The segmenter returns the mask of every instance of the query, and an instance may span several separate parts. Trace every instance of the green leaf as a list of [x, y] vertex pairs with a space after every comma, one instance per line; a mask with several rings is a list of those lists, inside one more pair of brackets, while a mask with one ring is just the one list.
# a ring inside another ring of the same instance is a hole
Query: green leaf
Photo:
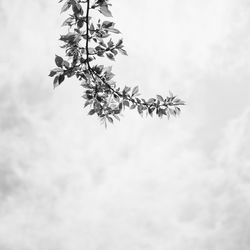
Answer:
[[102, 5], [101, 4], [99, 12], [100, 11], [104, 16], [108, 17], [112, 17], [112, 14], [108, 8], [108, 5]]

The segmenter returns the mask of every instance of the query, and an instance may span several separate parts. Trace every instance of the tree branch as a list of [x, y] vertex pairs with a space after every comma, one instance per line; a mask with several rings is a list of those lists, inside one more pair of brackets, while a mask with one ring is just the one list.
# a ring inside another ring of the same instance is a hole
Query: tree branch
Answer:
[[[154, 110], [159, 117], [165, 115], [169, 116], [179, 114], [180, 110], [178, 106], [186, 104], [171, 93], [169, 97], [164, 98], [158, 94], [155, 98], [151, 98], [147, 101], [142, 98], [138, 98], [138, 86], [133, 88], [125, 87], [123, 90], [117, 87], [111, 79], [114, 75], [110, 67], [105, 68], [102, 64], [91, 67], [90, 62], [97, 56], [102, 56], [106, 55], [109, 59], [113, 61], [118, 52], [126, 56], [127, 54], [124, 48], [122, 38], [115, 44], [111, 38], [106, 44], [103, 40], [108, 37], [111, 33], [121, 33], [114, 27], [115, 23], [108, 21], [101, 22], [100, 19], [95, 29], [94, 24], [90, 23], [90, 9], [98, 8], [98, 11], [105, 16], [109, 17], [113, 16], [108, 8], [112, 4], [107, 4], [107, 0], [97, 0], [94, 5], [90, 6], [90, 0], [76, 0], [78, 1], [64, 0], [66, 1], [62, 8], [63, 13], [72, 7], [74, 14], [64, 21], [64, 25], [69, 26], [69, 33], [59, 38], [66, 44], [62, 47], [66, 49], [66, 55], [72, 59], [71, 66], [69, 62], [58, 56], [57, 55], [55, 61], [58, 68], [53, 69], [50, 73], [51, 77], [55, 76], [54, 81], [54, 86], [60, 85], [63, 81], [65, 76], [70, 77], [74, 75], [80, 80], [84, 79], [86, 81], [81, 85], [86, 89], [83, 98], [86, 99], [85, 103], [85, 107], [90, 105], [91, 109], [89, 115], [97, 114], [104, 122], [108, 121], [113, 122], [112, 116], [119, 120], [118, 116], [126, 106], [133, 110], [136, 106], [140, 115], [145, 111], [148, 114], [153, 115]], [[93, 41], [99, 45], [94, 48], [90, 48], [90, 41]], [[79, 45], [82, 39], [86, 39], [85, 48]], [[86, 4], [86, 16], [81, 5]], [[82, 30], [85, 22], [86, 30]], [[78, 53], [79, 49], [82, 52]], [[86, 52], [86, 58], [84, 55]]]

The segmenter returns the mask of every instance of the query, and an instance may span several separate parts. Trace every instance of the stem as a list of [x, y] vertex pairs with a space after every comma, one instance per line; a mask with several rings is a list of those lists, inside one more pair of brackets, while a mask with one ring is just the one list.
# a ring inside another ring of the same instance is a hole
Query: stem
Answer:
[[86, 49], [87, 65], [88, 69], [91, 74], [94, 81], [96, 80], [93, 74], [93, 71], [90, 65], [89, 58], [89, 38], [90, 40], [89, 31], [89, 18], [90, 4], [90, 0], [87, 0], [86, 3], [87, 3], [86, 20]]
[[89, 62], [89, 47], [88, 49], [89, 41], [89, 12], [90, 0], [87, 0], [87, 5], [86, 20], [86, 51], [87, 61], [88, 69], [90, 70], [91, 68]]

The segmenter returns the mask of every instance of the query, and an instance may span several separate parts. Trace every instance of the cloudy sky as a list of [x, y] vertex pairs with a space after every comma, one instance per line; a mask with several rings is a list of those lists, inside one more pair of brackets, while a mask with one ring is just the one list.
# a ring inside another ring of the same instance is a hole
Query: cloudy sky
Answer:
[[120, 85], [139, 85], [141, 93], [146, 97], [171, 91], [187, 102], [182, 113], [177, 119], [142, 118], [134, 112], [126, 111], [121, 121], [106, 130], [95, 117], [89, 117], [83, 108], [82, 89], [76, 79], [67, 80], [63, 85], [53, 91], [52, 80], [47, 76], [50, 69], [54, 67], [54, 54], [63, 55], [58, 38], [63, 32], [60, 26], [66, 16], [60, 16], [60, 6], [57, 1], [45, 0], [0, 0], [0, 188], [0, 250], [7, 250], [221, 250], [249, 250], [250, 246], [250, 98], [250, 0], [140, 0], [112, 1], [114, 21], [121, 31], [129, 57], [119, 57], [113, 67]]

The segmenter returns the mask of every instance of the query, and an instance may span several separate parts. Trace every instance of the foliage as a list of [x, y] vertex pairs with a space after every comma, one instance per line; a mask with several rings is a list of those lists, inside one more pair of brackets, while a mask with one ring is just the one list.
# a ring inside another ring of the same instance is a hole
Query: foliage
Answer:
[[62, 83], [66, 77], [76, 76], [81, 82], [84, 89], [84, 93], [83, 97], [85, 101], [84, 107], [90, 107], [89, 115], [97, 115], [106, 126], [107, 122], [113, 123], [114, 119], [120, 120], [121, 112], [126, 108], [133, 109], [137, 109], [138, 113], [142, 115], [145, 113], [153, 116], [154, 113], [160, 117], [165, 116], [170, 117], [171, 115], [175, 116], [180, 113], [180, 106], [185, 103], [171, 93], [166, 98], [159, 95], [154, 98], [147, 99], [139, 98], [139, 91], [138, 86], [131, 88], [126, 86], [123, 88], [117, 87], [116, 82], [113, 80], [114, 74], [111, 66], [105, 67], [104, 65], [92, 64], [99, 57], [105, 57], [114, 62], [115, 58], [118, 54], [127, 55], [127, 53], [124, 49], [123, 40], [119, 39], [115, 42], [110, 34], [120, 34], [119, 30], [115, 28], [115, 23], [110, 21], [100, 21], [94, 22], [90, 15], [90, 11], [99, 11], [104, 17], [112, 17], [109, 0], [72, 0], [59, 0], [64, 3], [60, 12], [72, 11], [62, 25], [68, 27], [68, 31], [66, 35], [61, 35], [60, 39], [64, 44], [60, 47], [65, 49], [67, 60], [66, 60], [56, 54], [55, 61], [57, 68], [52, 69], [49, 76], [54, 77], [54, 88]]

